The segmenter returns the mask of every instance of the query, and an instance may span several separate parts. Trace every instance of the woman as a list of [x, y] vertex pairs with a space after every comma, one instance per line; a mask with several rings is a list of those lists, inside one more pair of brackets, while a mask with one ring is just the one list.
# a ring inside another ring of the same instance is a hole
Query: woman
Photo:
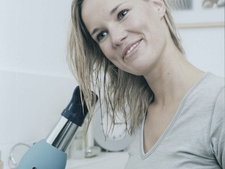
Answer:
[[[71, 66], [86, 97], [89, 98], [91, 95], [90, 89], [104, 92], [103, 98], [107, 105], [113, 112], [113, 117], [115, 117], [117, 112], [123, 112], [125, 120], [129, 125], [128, 129], [131, 134], [135, 134], [136, 137], [129, 151], [129, 158], [125, 168], [131, 169], [148, 168], [154, 169], [199, 168], [210, 169], [225, 168], [225, 127], [224, 123], [225, 119], [224, 110], [224, 79], [218, 77], [210, 73], [206, 73], [195, 67], [186, 60], [184, 56], [184, 51], [177, 35], [175, 27], [168, 6], [164, 0], [74, 0], [72, 7], [72, 19], [73, 23], [71, 32], [70, 43], [70, 60]], [[86, 99], [89, 109], [91, 106], [90, 99]], [[129, 109], [129, 114], [127, 115], [125, 110], [128, 105]], [[138, 124], [142, 124], [137, 129]], [[100, 89], [103, 85], [104, 90]]]

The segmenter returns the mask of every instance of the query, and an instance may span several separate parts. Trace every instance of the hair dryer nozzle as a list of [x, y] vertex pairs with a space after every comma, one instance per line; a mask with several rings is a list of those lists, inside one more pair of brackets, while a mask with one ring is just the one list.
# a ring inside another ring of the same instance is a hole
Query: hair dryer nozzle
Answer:
[[[71, 100], [67, 107], [65, 108], [61, 115], [68, 119], [70, 121], [79, 126], [83, 126], [82, 125], [86, 116], [88, 112], [87, 106], [84, 100], [84, 96], [82, 92], [79, 87], [78, 85], [75, 89]], [[97, 100], [97, 94], [96, 96], [93, 92], [93, 96], [94, 94]]]
[[[62, 116], [61, 118], [50, 134], [47, 138], [46, 141], [50, 144], [59, 149], [65, 152], [69, 146], [72, 140], [76, 134], [78, 127], [82, 125], [86, 116], [88, 112], [86, 104], [84, 100], [84, 98], [83, 94], [79, 88], [79, 86], [77, 86], [74, 91], [71, 101], [61, 114]], [[97, 96], [96, 94], [92, 92], [92, 102], [94, 101], [93, 100], [94, 95], [97, 102]]]

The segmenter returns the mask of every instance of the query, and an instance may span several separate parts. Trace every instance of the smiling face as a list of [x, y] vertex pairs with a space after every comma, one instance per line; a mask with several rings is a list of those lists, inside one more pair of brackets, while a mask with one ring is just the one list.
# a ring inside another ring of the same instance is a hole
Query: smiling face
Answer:
[[82, 11], [82, 18], [85, 25], [91, 36], [97, 43], [106, 57], [120, 69], [135, 75], [144, 75], [148, 73], [160, 59], [164, 54], [167, 39], [166, 32], [166, 25], [164, 20], [165, 8], [163, 0], [84, 0]]

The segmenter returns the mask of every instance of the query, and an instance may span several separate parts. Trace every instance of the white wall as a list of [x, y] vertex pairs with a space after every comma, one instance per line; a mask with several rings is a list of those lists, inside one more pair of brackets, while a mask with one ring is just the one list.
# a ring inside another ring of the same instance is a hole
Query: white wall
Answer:
[[209, 72], [211, 72], [219, 76], [225, 77], [224, 76], [224, 27], [217, 27], [215, 28], [191, 28], [179, 29], [180, 35], [182, 38], [182, 42], [186, 52], [186, 58], [193, 64], [197, 67], [204, 71]]
[[[70, 5], [71, 1], [49, 0], [40, 0], [36, 1], [24, 0], [1, 0], [0, 3], [0, 150], [7, 169], [7, 160], [10, 148], [15, 144], [19, 142], [32, 143], [46, 137], [47, 135], [59, 118], [61, 112], [69, 102], [73, 90], [77, 84], [68, 69], [66, 62], [66, 45], [68, 33], [70, 13]], [[179, 29], [187, 55], [187, 59], [200, 68], [206, 71], [210, 71], [220, 76], [224, 76], [224, 28], [209, 28]]]

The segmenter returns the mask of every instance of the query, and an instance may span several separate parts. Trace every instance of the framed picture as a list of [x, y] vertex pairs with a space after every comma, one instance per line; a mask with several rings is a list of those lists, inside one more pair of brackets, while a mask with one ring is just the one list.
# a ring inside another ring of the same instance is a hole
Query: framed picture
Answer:
[[173, 17], [178, 28], [197, 27], [224, 27], [224, 18], [225, 0], [167, 0], [168, 3], [171, 8]]

